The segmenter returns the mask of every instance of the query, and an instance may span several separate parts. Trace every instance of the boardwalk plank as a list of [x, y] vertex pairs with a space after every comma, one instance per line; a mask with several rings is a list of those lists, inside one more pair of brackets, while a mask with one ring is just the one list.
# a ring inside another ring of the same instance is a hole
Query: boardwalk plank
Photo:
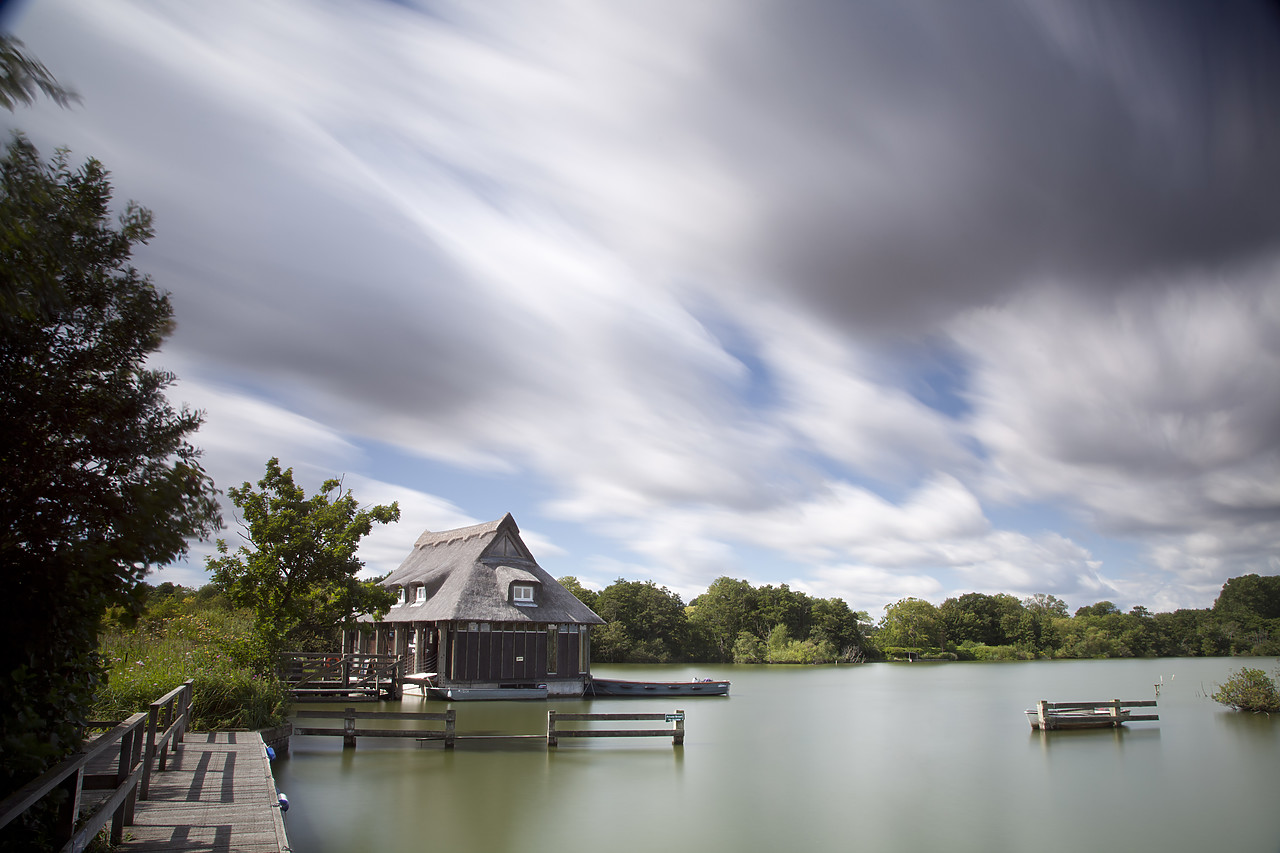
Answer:
[[171, 756], [166, 770], [152, 775], [150, 799], [138, 803], [133, 826], [127, 829], [121, 851], [144, 853], [285, 853], [289, 848], [277, 793], [261, 738], [256, 732], [190, 733], [175, 755]]

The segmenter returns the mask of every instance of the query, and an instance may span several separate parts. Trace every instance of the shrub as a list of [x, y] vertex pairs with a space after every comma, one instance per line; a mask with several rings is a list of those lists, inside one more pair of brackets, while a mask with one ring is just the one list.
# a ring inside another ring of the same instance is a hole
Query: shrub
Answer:
[[1280, 691], [1275, 680], [1270, 677], [1261, 669], [1243, 668], [1238, 672], [1233, 673], [1211, 697], [1215, 701], [1241, 711], [1265, 712], [1280, 711]]
[[259, 675], [251, 664], [257, 655], [252, 643], [252, 618], [246, 612], [210, 609], [157, 620], [149, 613], [134, 630], [117, 627], [103, 635], [100, 651], [107, 675], [96, 694], [93, 716], [101, 720], [122, 719], [140, 710], [192, 677], [195, 681], [193, 689], [192, 727], [198, 729], [239, 728], [263, 728], [284, 722], [289, 695], [276, 677]]

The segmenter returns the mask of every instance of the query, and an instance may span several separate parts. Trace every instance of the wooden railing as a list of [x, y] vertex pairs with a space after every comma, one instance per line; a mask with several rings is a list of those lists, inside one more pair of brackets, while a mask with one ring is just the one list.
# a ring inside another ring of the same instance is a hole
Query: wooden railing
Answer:
[[[559, 738], [654, 737], [671, 736], [673, 746], [684, 745], [684, 711], [678, 709], [672, 713], [564, 713], [548, 710], [547, 733], [547, 746], [557, 746]], [[568, 721], [662, 721], [674, 724], [672, 728], [636, 730], [621, 729], [560, 729], [557, 724]]]
[[281, 657], [279, 672], [281, 678], [298, 699], [360, 693], [376, 696], [383, 694], [398, 697], [404, 673], [404, 661], [397, 655], [382, 655], [291, 652]]
[[[146, 799], [151, 765], [157, 749], [161, 750], [161, 768], [170, 746], [180, 742], [189, 722], [192, 681], [188, 681], [149, 706], [148, 712], [140, 712], [87, 742], [83, 748], [0, 802], [0, 829], [9, 824], [47, 796], [59, 790], [66, 794], [59, 806], [54, 827], [54, 840], [60, 850], [78, 853], [111, 821], [111, 843], [120, 844], [124, 827], [132, 825], [136, 800]], [[86, 816], [79, 815], [83, 791], [107, 791], [106, 797]], [[164, 727], [158, 746], [155, 738], [162, 719]]]
[[[445, 748], [453, 748], [455, 740], [456, 712], [453, 708], [442, 712], [374, 712], [358, 711], [354, 708], [346, 708], [342, 711], [332, 710], [298, 710], [294, 716], [299, 719], [342, 719], [344, 728], [319, 728], [294, 725], [292, 735], [343, 736], [345, 747], [355, 747], [357, 737], [375, 737], [414, 738], [420, 740], [443, 740]], [[356, 727], [357, 720], [444, 722], [444, 729], [369, 729]]]

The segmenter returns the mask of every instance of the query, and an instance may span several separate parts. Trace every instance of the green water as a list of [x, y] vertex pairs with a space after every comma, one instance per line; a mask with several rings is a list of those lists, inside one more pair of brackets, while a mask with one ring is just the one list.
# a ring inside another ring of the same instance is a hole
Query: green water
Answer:
[[[1277, 670], [1275, 659], [1165, 659], [1007, 663], [887, 664], [834, 667], [596, 667], [599, 676], [682, 680], [693, 676], [731, 679], [733, 696], [674, 700], [605, 699], [549, 702], [456, 703], [459, 732], [545, 732], [546, 709], [599, 712], [687, 710], [686, 743], [681, 750], [666, 739], [564, 741], [551, 751], [541, 741], [462, 743], [453, 751], [396, 740], [362, 740], [357, 750], [342, 750], [340, 738], [294, 738], [291, 757], [275, 762], [277, 782], [293, 804], [285, 819], [294, 853], [339, 853], [447, 850], [453, 853], [598, 849], [611, 853], [703, 851], [1084, 851], [1280, 851], [1280, 718], [1233, 713], [1204, 695], [1241, 665]], [[1149, 699], [1163, 676], [1157, 722], [1100, 731], [1033, 733], [1022, 712], [1037, 700]], [[442, 710], [447, 704], [411, 698], [397, 704], [404, 710]]]

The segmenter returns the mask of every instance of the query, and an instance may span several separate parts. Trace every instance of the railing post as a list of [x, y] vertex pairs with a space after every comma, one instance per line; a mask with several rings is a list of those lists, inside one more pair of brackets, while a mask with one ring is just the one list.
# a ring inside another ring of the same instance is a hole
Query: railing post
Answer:
[[673, 739], [673, 746], [683, 746], [684, 742], [684, 711], [678, 708], [675, 712], [676, 719], [674, 720]]
[[157, 724], [159, 711], [157, 703], [151, 703], [148, 710], [148, 716], [145, 739], [144, 760], [139, 796], [144, 802], [149, 796], [149, 785], [151, 773], [151, 766], [155, 756], [155, 745]]
[[343, 743], [344, 749], [348, 747], [356, 748], [355, 721], [355, 708], [349, 708], [344, 709], [344, 730]]
[[349, 687], [351, 671], [351, 659], [348, 655], [344, 654], [341, 659], [340, 665], [341, 681], [341, 686], [345, 688]]
[[66, 796], [58, 808], [53, 840], [56, 849], [60, 849], [72, 839], [78, 817], [85, 768], [81, 766], [63, 782], [58, 787], [66, 792]]
[[557, 712], [554, 710], [549, 710], [547, 720], [547, 743], [548, 747], [558, 746], [558, 738], [556, 732], [556, 716]]
[[445, 732], [444, 747], [451, 750], [454, 746], [456, 725], [456, 709], [451, 708], [446, 710], [445, 715]]
[[[144, 753], [145, 740], [144, 735], [145, 729], [140, 720], [134, 728], [130, 752], [128, 773], [132, 775], [140, 766]], [[133, 786], [126, 802], [125, 817], [124, 823], [127, 827], [133, 825], [135, 808], [139, 794], [140, 778]]]
[[[130, 772], [129, 761], [132, 754], [133, 741], [136, 734], [136, 726], [123, 735], [119, 743], [119, 756], [116, 775], [115, 786], [118, 790], [125, 782]], [[129, 804], [127, 798], [117, 808], [113, 814], [111, 822], [110, 838], [112, 845], [119, 845], [123, 839], [123, 829]]]
[[183, 741], [190, 722], [191, 706], [193, 702], [193, 689], [194, 679], [189, 679], [183, 683], [183, 691], [180, 698], [182, 707], [179, 725], [174, 737], [175, 747]]

